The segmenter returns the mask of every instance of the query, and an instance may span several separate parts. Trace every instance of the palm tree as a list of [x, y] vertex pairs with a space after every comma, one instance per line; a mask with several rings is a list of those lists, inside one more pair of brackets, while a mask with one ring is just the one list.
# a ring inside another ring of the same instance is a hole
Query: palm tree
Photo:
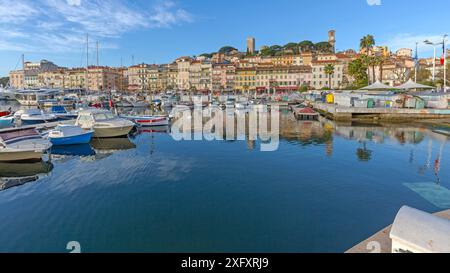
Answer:
[[[360, 39], [360, 50], [365, 49], [366, 56], [368, 57], [370, 56], [371, 50], [375, 44], [375, 41], [374, 36], [369, 34]], [[372, 63], [372, 68], [374, 70], [374, 68], [375, 66], [369, 57], [368, 61], [370, 63]], [[369, 68], [367, 72], [368, 73], [369, 85], [370, 83]], [[373, 74], [374, 76], [375, 72], [373, 70]], [[373, 77], [374, 82], [375, 81], [375, 77]]]
[[360, 44], [360, 49], [365, 49], [366, 51], [366, 55], [369, 55], [371, 49], [375, 44], [375, 40], [373, 35], [367, 35], [362, 38], [361, 37]]
[[332, 88], [331, 79], [331, 78], [334, 73], [335, 69], [334, 65], [330, 64], [327, 64], [324, 68], [324, 72], [328, 77], [329, 86], [330, 90]]
[[380, 71], [379, 80], [381, 82], [383, 82], [383, 66], [386, 60], [385, 56], [376, 56], [375, 59], [376, 65], [379, 66], [379, 73]]

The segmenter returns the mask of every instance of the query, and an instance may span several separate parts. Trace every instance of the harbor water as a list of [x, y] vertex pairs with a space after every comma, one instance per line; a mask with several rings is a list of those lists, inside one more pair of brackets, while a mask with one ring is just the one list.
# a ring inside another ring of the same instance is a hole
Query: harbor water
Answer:
[[413, 125], [403, 124], [381, 126], [338, 124], [326, 120], [314, 121], [297, 121], [290, 112], [281, 113], [280, 141], [277, 151], [265, 152], [260, 150], [261, 141], [175, 141], [169, 128], [140, 129], [128, 138], [94, 140], [88, 145], [53, 148], [50, 157], [39, 163], [0, 163], [0, 177], [7, 178], [15, 177], [10, 184], [3, 182], [3, 189], [0, 193], [0, 252], [70, 252], [66, 248], [68, 242], [78, 241], [83, 252], [343, 252], [391, 223], [400, 208], [405, 204], [431, 213], [450, 208], [450, 145], [446, 136]]

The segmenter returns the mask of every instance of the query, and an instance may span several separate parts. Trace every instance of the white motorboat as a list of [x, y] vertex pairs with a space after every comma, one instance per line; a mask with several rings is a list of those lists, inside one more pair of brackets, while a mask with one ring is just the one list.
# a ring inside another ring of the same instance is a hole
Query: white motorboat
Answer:
[[10, 129], [6, 130], [0, 130], [0, 162], [32, 161], [40, 161], [44, 152], [48, 150], [52, 145], [49, 140], [45, 139], [34, 129]]
[[93, 138], [108, 138], [126, 136], [131, 131], [134, 126], [134, 123], [126, 119], [121, 118], [114, 115], [109, 111], [105, 110], [97, 109], [89, 109], [87, 110], [79, 111], [79, 115], [75, 124], [86, 130], [94, 130]]
[[0, 88], [0, 100], [2, 100], [11, 101], [16, 100], [16, 96], [14, 92], [12, 90], [8, 89], [6, 89]]
[[48, 102], [53, 101], [56, 97], [62, 91], [58, 90], [54, 90], [42, 89], [40, 90], [22, 90], [16, 91], [16, 98], [19, 103], [24, 106], [37, 106], [43, 102], [47, 101]]
[[23, 126], [24, 125], [28, 125], [39, 124], [48, 122], [52, 122], [57, 120], [56, 116], [52, 114], [47, 114], [42, 111], [43, 110], [37, 109], [28, 109], [26, 110], [20, 110], [18, 111], [14, 114], [15, 118], [20, 120]]

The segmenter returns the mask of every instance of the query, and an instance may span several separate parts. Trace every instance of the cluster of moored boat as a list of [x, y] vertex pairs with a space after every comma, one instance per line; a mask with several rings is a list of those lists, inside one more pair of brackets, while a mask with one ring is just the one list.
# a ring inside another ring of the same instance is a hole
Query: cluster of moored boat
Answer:
[[[169, 125], [169, 118], [166, 116], [121, 116], [113, 114], [110, 110], [90, 108], [78, 111], [74, 124], [69, 124], [69, 122], [57, 122], [57, 120], [62, 120], [68, 116], [61, 118], [54, 114], [45, 114], [40, 109], [17, 111], [21, 113], [10, 113], [2, 112], [4, 116], [1, 118], [15, 118], [19, 116], [27, 121], [31, 121], [35, 124], [44, 123], [53, 129], [40, 133], [36, 126], [24, 126], [0, 130], [0, 162], [33, 161], [37, 161], [41, 160], [43, 154], [52, 146], [85, 144], [90, 142], [92, 138], [111, 138], [127, 136], [135, 126], [164, 126]], [[56, 121], [53, 123], [47, 123], [52, 121]]]

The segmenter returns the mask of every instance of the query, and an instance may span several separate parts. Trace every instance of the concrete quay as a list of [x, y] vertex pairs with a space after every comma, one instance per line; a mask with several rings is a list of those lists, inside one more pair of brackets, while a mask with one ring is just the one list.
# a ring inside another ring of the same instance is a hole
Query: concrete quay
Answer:
[[312, 107], [317, 111], [326, 117], [338, 121], [370, 120], [402, 121], [407, 121], [425, 119], [441, 119], [450, 118], [450, 109], [418, 109], [396, 108], [361, 108], [341, 106], [319, 102], [312, 102]]
[[[392, 242], [389, 236], [391, 231], [392, 225], [390, 225], [369, 238], [360, 243], [352, 248], [344, 252], [349, 254], [368, 253], [383, 253], [381, 254], [391, 253], [392, 249]], [[446, 219], [450, 219], [450, 210], [446, 210], [441, 212], [436, 213], [433, 215]]]

